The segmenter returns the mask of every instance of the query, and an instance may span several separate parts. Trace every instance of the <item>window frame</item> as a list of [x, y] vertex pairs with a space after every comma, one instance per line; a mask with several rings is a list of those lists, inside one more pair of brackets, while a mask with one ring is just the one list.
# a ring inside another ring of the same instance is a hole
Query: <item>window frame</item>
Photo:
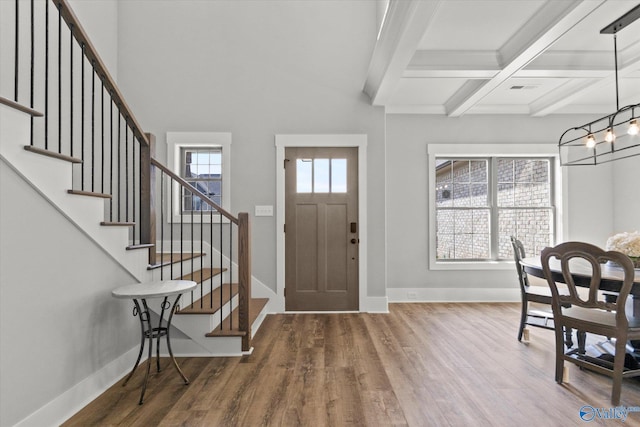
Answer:
[[[184, 148], [205, 148], [220, 149], [222, 153], [222, 174], [221, 172], [222, 189], [221, 208], [231, 212], [230, 183], [231, 170], [230, 166], [232, 135], [227, 132], [167, 132], [167, 144], [168, 164], [177, 175], [184, 179], [182, 172], [182, 155], [181, 150]], [[173, 188], [170, 189], [174, 194], [172, 206], [167, 206], [168, 213], [167, 218], [167, 222], [178, 222], [189, 223], [191, 220], [191, 212], [180, 214], [180, 199], [178, 196], [178, 184], [174, 183]], [[203, 221], [206, 222], [220, 223], [220, 216], [215, 210], [212, 217], [208, 213], [203, 216]], [[194, 214], [194, 220], [200, 221], [200, 214]], [[225, 223], [229, 221], [226, 217], [222, 217], [222, 222]]]
[[436, 190], [435, 186], [436, 178], [436, 158], [446, 158], [472, 160], [477, 159], [489, 159], [488, 181], [490, 193], [489, 206], [491, 214], [491, 257], [497, 256], [499, 235], [493, 231], [498, 229], [498, 217], [494, 213], [498, 213], [496, 186], [497, 188], [497, 169], [491, 166], [492, 158], [507, 158], [511, 159], [526, 158], [544, 158], [550, 160], [551, 198], [551, 203], [554, 210], [554, 215], [552, 243], [561, 239], [565, 227], [563, 213], [566, 207], [562, 196], [565, 183], [562, 178], [558, 153], [556, 145], [546, 144], [427, 144], [428, 162], [428, 228], [429, 232], [428, 243], [429, 252], [428, 269], [433, 270], [500, 270], [513, 268], [513, 260], [508, 259], [502, 260], [495, 259], [483, 260], [436, 260]]

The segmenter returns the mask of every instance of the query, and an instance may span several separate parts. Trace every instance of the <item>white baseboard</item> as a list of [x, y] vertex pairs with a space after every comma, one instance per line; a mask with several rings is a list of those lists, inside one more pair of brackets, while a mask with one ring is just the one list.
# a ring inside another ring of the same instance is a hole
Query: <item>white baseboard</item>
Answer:
[[390, 303], [405, 302], [517, 302], [521, 300], [519, 288], [387, 288], [387, 296]]
[[[140, 347], [136, 346], [102, 368], [80, 382], [13, 426], [16, 427], [31, 427], [58, 426], [75, 414], [126, 375], [134, 365]], [[144, 355], [141, 362], [147, 359]]]
[[388, 313], [388, 307], [389, 299], [387, 295], [382, 297], [366, 297], [364, 307], [361, 307], [361, 311], [371, 313]]

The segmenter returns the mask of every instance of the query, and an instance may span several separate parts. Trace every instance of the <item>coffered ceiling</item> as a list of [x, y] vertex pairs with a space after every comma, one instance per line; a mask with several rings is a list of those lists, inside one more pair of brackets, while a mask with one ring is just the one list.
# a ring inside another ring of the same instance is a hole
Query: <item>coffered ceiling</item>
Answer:
[[[613, 0], [390, 0], [387, 11], [372, 58], [364, 89], [374, 105], [385, 106], [388, 113], [443, 114], [454, 117], [470, 114], [523, 114], [533, 116], [574, 113], [606, 115], [616, 110], [614, 39], [613, 34], [600, 34], [601, 30], [638, 5], [639, 1]], [[640, 19], [620, 30], [617, 35], [619, 107], [640, 102]]]

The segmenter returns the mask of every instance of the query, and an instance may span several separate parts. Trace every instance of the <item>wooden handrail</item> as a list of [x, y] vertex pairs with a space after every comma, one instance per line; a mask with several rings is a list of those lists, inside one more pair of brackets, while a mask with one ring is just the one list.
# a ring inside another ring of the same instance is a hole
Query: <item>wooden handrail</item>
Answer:
[[151, 158], [151, 164], [157, 167], [181, 185], [186, 188], [191, 192], [201, 198], [201, 200], [213, 208], [218, 212], [231, 221], [237, 225], [238, 223], [238, 219], [211, 200], [208, 196], [198, 190], [190, 184], [187, 181], [180, 177], [154, 158]]
[[102, 76], [102, 81], [115, 103], [119, 107], [121, 115], [130, 123], [135, 135], [140, 142], [148, 146], [149, 142], [147, 137], [132, 111], [126, 102], [123, 96], [89, 38], [69, 4], [68, 0], [51, 0], [60, 11], [63, 19], [70, 27], [73, 26], [73, 35], [81, 47], [84, 43], [84, 53], [87, 58], [93, 65], [96, 73], [99, 77]]

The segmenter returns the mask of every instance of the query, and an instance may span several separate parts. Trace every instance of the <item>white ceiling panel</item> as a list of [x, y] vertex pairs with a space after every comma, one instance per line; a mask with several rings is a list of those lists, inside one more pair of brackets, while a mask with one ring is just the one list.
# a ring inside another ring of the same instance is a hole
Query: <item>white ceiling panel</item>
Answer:
[[506, 43], [509, 38], [546, 2], [539, 0], [507, 1], [501, 0], [486, 1], [449, 0], [441, 1], [432, 24], [428, 28], [419, 45], [420, 50], [497, 50]]
[[[570, 31], [550, 47], [550, 52], [555, 50], [579, 52], [600, 51], [610, 52], [613, 58], [613, 36], [610, 34], [600, 34], [600, 30], [639, 4], [635, 1], [616, 0], [606, 2], [592, 13], [584, 18], [575, 28]], [[621, 51], [638, 41], [638, 35], [640, 35], [640, 19], [625, 28], [617, 35], [618, 50]]]
[[440, 79], [410, 78], [404, 78], [400, 80], [395, 92], [391, 98], [390, 103], [395, 104], [408, 105], [425, 104], [429, 105], [440, 104], [444, 104], [466, 81], [466, 79], [458, 79], [454, 78]]
[[559, 87], [567, 82], [567, 79], [555, 78], [534, 79], [518, 78], [513, 78], [508, 80], [498, 88], [482, 99], [479, 103], [483, 105], [502, 104], [520, 105], [521, 104], [529, 104]]
[[[373, 105], [384, 105], [390, 113], [411, 111], [427, 114], [446, 114], [453, 117], [468, 114], [528, 114], [534, 116], [573, 113], [610, 113], [615, 107], [615, 82], [613, 36], [599, 33], [601, 29], [640, 5], [638, 1], [624, 0], [390, 0], [388, 17], [373, 55], [364, 91], [371, 96]], [[621, 30], [617, 36], [619, 81], [621, 106], [640, 102], [640, 18]]]

